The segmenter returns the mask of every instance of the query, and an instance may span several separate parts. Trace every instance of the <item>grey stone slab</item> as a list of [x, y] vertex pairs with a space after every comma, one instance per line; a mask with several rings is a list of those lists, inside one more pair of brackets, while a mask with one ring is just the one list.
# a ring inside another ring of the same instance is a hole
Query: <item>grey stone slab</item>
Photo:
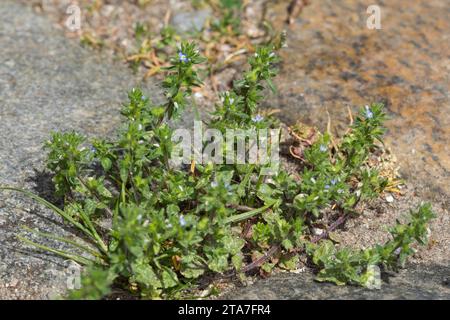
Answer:
[[176, 13], [171, 20], [172, 24], [177, 31], [181, 33], [196, 32], [201, 31], [206, 21], [212, 17], [212, 11], [209, 9], [200, 10], [188, 12], [184, 12]]
[[364, 300], [410, 299], [415, 300], [442, 299], [450, 300], [450, 274], [448, 265], [409, 265], [406, 269], [402, 270], [398, 273], [384, 273], [381, 277], [381, 287], [378, 289], [369, 289], [353, 286], [338, 286], [328, 283], [318, 283], [314, 281], [314, 275], [308, 271], [299, 274], [287, 273], [279, 274], [264, 280], [258, 281], [253, 285], [233, 291], [228, 294], [224, 295], [223, 299], [236, 299], [240, 300], [257, 299], [265, 299], [270, 300], [285, 299], [294, 300], [292, 299], [311, 300], [323, 299], [332, 300], [347, 300], [351, 299]]

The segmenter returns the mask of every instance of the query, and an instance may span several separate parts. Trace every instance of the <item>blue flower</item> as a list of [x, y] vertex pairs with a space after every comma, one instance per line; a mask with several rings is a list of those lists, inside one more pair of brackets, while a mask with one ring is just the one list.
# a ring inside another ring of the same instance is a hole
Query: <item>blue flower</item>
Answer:
[[336, 185], [337, 181], [337, 179], [333, 179], [330, 181], [332, 185]]
[[319, 148], [321, 152], [326, 152], [327, 150], [327, 146], [322, 144], [321, 146], [320, 144], [320, 148]]
[[182, 52], [181, 51], [178, 53], [179, 57], [179, 61], [183, 63], [185, 63], [189, 61], [189, 60], [186, 55]]
[[252, 121], [256, 123], [260, 122], [265, 119], [264, 118], [264, 117], [259, 114], [258, 114], [252, 118]]
[[325, 189], [327, 189], [327, 190], [331, 187], [329, 185], [325, 185]]
[[373, 117], [373, 113], [370, 109], [368, 105], [366, 105], [365, 108], [366, 109], [365, 113], [365, 117], [368, 119], [372, 119]]
[[93, 146], [90, 147], [90, 152], [94, 154], [97, 152], [97, 149]]
[[182, 214], [179, 218], [179, 222], [182, 227], [183, 227], [187, 224], [186, 223], [185, 219], [183, 215]]
[[216, 181], [212, 181], [211, 183], [211, 187], [214, 188], [215, 188], [219, 185], [218, 184]]

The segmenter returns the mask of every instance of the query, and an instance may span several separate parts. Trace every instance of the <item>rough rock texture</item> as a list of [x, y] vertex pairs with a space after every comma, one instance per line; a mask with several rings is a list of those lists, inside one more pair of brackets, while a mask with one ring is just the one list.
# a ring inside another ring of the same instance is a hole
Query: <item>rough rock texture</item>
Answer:
[[[126, 98], [126, 92], [137, 83], [125, 66], [109, 63], [107, 58], [80, 47], [77, 42], [68, 40], [44, 18], [36, 15], [28, 8], [11, 1], [2, 0], [0, 7], [0, 184], [33, 189], [40, 194], [51, 195], [49, 177], [42, 172], [44, 154], [41, 147], [52, 130], [76, 130], [91, 135], [105, 135], [114, 131], [119, 120], [120, 105]], [[0, 299], [17, 298], [44, 298], [60, 293], [65, 289], [70, 271], [64, 261], [51, 255], [37, 254], [35, 250], [30, 250], [15, 238], [22, 225], [67, 235], [68, 231], [55, 222], [55, 215], [18, 194], [0, 192]]]
[[224, 295], [221, 299], [266, 299], [270, 300], [277, 299], [330, 299], [334, 300], [347, 299], [431, 299], [450, 299], [450, 282], [448, 270], [446, 268], [433, 266], [411, 266], [397, 274], [383, 274], [381, 289], [373, 289], [371, 290], [359, 287], [349, 286], [338, 286], [331, 284], [314, 282], [314, 277], [310, 272], [306, 272], [299, 274], [280, 274], [264, 280], [259, 281], [252, 285], [245, 288], [239, 289], [229, 294]]
[[212, 14], [212, 9], [205, 9], [201, 10], [188, 12], [183, 12], [175, 14], [172, 19], [171, 23], [179, 33], [183, 33], [199, 31], [202, 29], [206, 21], [211, 18]]

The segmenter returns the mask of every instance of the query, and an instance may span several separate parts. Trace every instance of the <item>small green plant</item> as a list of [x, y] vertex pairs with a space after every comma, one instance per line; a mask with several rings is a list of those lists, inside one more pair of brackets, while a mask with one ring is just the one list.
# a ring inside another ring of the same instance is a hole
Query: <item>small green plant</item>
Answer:
[[344, 136], [339, 147], [332, 147], [331, 138], [328, 134], [319, 137], [317, 142], [304, 152], [304, 158], [306, 165], [302, 176], [301, 193], [296, 196], [294, 202], [299, 211], [310, 213], [317, 218], [323, 208], [331, 203], [335, 204], [345, 212], [352, 212], [357, 203], [361, 200], [375, 198], [387, 185], [387, 179], [380, 177], [377, 171], [365, 164], [368, 156], [375, 147], [375, 140], [381, 141], [381, 136], [384, 130], [381, 126], [385, 116], [382, 111], [383, 105], [374, 103], [371, 107], [367, 106], [361, 110], [349, 133]]
[[[119, 286], [144, 298], [180, 298], [197, 287], [199, 278], [212, 274], [233, 272], [242, 279], [254, 269], [268, 274], [275, 267], [294, 269], [298, 267], [300, 253], [305, 249], [319, 269], [318, 280], [364, 285], [369, 265], [398, 266], [411, 252], [411, 242], [425, 243], [426, 224], [432, 216], [430, 206], [423, 206], [413, 213], [410, 224], [396, 226], [392, 232], [393, 240], [381, 246], [363, 251], [336, 249], [333, 242], [312, 236], [313, 221], [321, 217], [322, 209], [333, 208], [340, 216], [340, 223], [358, 214], [355, 208], [359, 202], [376, 197], [387, 184], [367, 162], [367, 156], [377, 148], [376, 141], [382, 139], [384, 114], [380, 103], [363, 108], [348, 134], [343, 137], [339, 146], [333, 146], [333, 136], [322, 135], [304, 151], [304, 162], [298, 175], [289, 175], [283, 170], [272, 176], [263, 175], [266, 164], [232, 164], [196, 163], [193, 158], [191, 166], [174, 167], [169, 160], [175, 145], [172, 139], [173, 129], [169, 124], [177, 121], [187, 105], [193, 87], [202, 85], [195, 68], [204, 61], [193, 44], [183, 43], [174, 57], [163, 84], [166, 102], [156, 106], [138, 88], [129, 92], [129, 102], [121, 111], [126, 120], [115, 139], [95, 139], [90, 141], [75, 132], [54, 133], [46, 145], [48, 152], [47, 167], [53, 172], [56, 191], [64, 200], [64, 210], [27, 191], [5, 188], [22, 192], [50, 208], [82, 233], [88, 245], [29, 229], [25, 231], [64, 242], [74, 248], [73, 253], [57, 250], [21, 237], [27, 243], [63, 256], [86, 266], [81, 289], [70, 293], [71, 298], [97, 299], [109, 294], [111, 286]], [[272, 128], [276, 122], [258, 109], [265, 87], [273, 88], [271, 80], [276, 74], [274, 65], [278, 60], [275, 51], [281, 47], [281, 41], [258, 49], [249, 60], [250, 67], [228, 92], [222, 93], [209, 126], [223, 132], [227, 129]], [[112, 223], [107, 228], [100, 222], [106, 219]]]
[[212, 27], [221, 34], [226, 35], [236, 35], [240, 33], [241, 18], [238, 13], [242, 12], [243, 6], [242, 0], [220, 0], [218, 4], [218, 8], [222, 14], [220, 18], [213, 23]]
[[421, 206], [415, 211], [411, 211], [411, 221], [405, 225], [398, 223], [392, 228], [391, 233], [392, 239], [383, 245], [379, 245], [365, 250], [354, 250], [346, 248], [336, 249], [332, 242], [328, 240], [323, 241], [319, 244], [312, 244], [308, 246], [313, 261], [320, 269], [317, 278], [320, 281], [328, 281], [333, 282], [339, 285], [352, 284], [367, 286], [373, 276], [371, 266], [380, 266], [389, 269], [397, 270], [399, 267], [403, 267], [408, 256], [412, 255], [415, 251], [412, 246], [414, 242], [421, 244], [426, 244], [428, 236], [427, 224], [434, 216], [429, 203]]
[[327, 281], [335, 283], [338, 285], [351, 284], [366, 286], [372, 283], [371, 279], [374, 277], [372, 266], [380, 266], [388, 269], [395, 270], [404, 266], [407, 258], [415, 252], [412, 246], [414, 242], [421, 244], [426, 244], [428, 239], [428, 234], [427, 225], [434, 215], [429, 204], [426, 204], [419, 207], [417, 211], [411, 211], [411, 221], [404, 225], [399, 223], [394, 227], [390, 231], [392, 239], [383, 245], [378, 245], [372, 248], [361, 250], [354, 250], [347, 248], [337, 249], [330, 240], [324, 240], [317, 244], [309, 244], [308, 249], [314, 264], [318, 266], [320, 270], [317, 277], [318, 281]]
[[[200, 44], [199, 49], [208, 58], [208, 65], [205, 69], [212, 75], [216, 72], [223, 69], [229, 64], [243, 58], [245, 53], [250, 52], [254, 52], [255, 48], [249, 38], [241, 33], [241, 23], [244, 4], [242, 0], [202, 0], [190, 2], [193, 8], [209, 7], [214, 13], [214, 18], [208, 21], [201, 30], [193, 31], [183, 35], [192, 41], [196, 41]], [[148, 69], [144, 77], [145, 78], [151, 77], [162, 72], [169, 63], [169, 57], [174, 54], [174, 50], [181, 37], [177, 33], [175, 29], [167, 20], [157, 35], [150, 32], [148, 24], [137, 22], [134, 26], [134, 42], [129, 50], [125, 53], [127, 62], [136, 73], [140, 66]], [[224, 43], [231, 49], [232, 53], [227, 53], [224, 60], [220, 57]], [[272, 37], [268, 36], [264, 43], [270, 42]], [[272, 33], [271, 36], [277, 36]]]
[[170, 49], [174, 48], [176, 45], [176, 40], [180, 38], [176, 33], [175, 29], [169, 25], [161, 28], [159, 35], [153, 36], [149, 30], [147, 25], [137, 22], [134, 27], [134, 31], [135, 45], [132, 51], [132, 54], [127, 57], [127, 60], [131, 68], [136, 72], [141, 64], [150, 69], [149, 70], [146, 75], [146, 77], [151, 76], [162, 71], [168, 62]]

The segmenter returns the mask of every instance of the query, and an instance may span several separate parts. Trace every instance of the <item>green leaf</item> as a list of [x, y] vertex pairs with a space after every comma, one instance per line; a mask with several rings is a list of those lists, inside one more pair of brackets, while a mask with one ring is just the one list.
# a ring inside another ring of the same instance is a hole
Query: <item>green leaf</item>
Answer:
[[211, 257], [208, 262], [208, 266], [210, 270], [220, 273], [226, 270], [228, 266], [228, 260], [226, 256], [213, 256], [215, 257]]
[[154, 107], [156, 108], [152, 108], [151, 111], [154, 116], [158, 118], [162, 116], [164, 114], [165, 110], [165, 108], [163, 107]]
[[279, 264], [280, 267], [287, 270], [296, 270], [298, 267], [299, 260], [299, 256], [297, 255], [291, 255], [293, 256], [286, 255], [281, 258]]
[[243, 265], [243, 258], [244, 258], [242, 253], [240, 252], [232, 256], [232, 263], [234, 267], [237, 271], [240, 271], [242, 269]]
[[267, 262], [265, 263], [261, 266], [261, 268], [262, 270], [267, 273], [271, 273], [275, 265], [276, 264]]
[[316, 277], [315, 280], [321, 282], [331, 282], [339, 286], [342, 286], [346, 284], [346, 282], [342, 281], [337, 278], [333, 276], [330, 276], [328, 275], [326, 270], [322, 270]]
[[294, 246], [292, 242], [288, 239], [283, 239], [281, 245], [282, 245], [284, 249], [289, 250], [293, 249]]
[[109, 171], [111, 169], [112, 165], [112, 161], [108, 158], [107, 159], [106, 157], [101, 159], [101, 164], [103, 168], [105, 171]]
[[151, 266], [143, 260], [138, 260], [131, 264], [132, 272], [133, 270], [133, 280], [145, 286], [155, 288], [159, 288], [163, 287], [163, 285]]
[[182, 270], [181, 269], [181, 274], [185, 277], [189, 279], [194, 279], [199, 277], [204, 274], [205, 270], [200, 268], [186, 268]]
[[166, 267], [161, 268], [163, 269], [161, 274], [163, 287], [167, 289], [172, 287], [177, 286], [179, 281], [177, 276], [175, 272], [173, 272], [170, 268]]
[[323, 265], [327, 264], [328, 260], [333, 256], [335, 252], [335, 248], [332, 242], [328, 240], [322, 240], [318, 247], [315, 250], [313, 254], [313, 262], [317, 265]]

